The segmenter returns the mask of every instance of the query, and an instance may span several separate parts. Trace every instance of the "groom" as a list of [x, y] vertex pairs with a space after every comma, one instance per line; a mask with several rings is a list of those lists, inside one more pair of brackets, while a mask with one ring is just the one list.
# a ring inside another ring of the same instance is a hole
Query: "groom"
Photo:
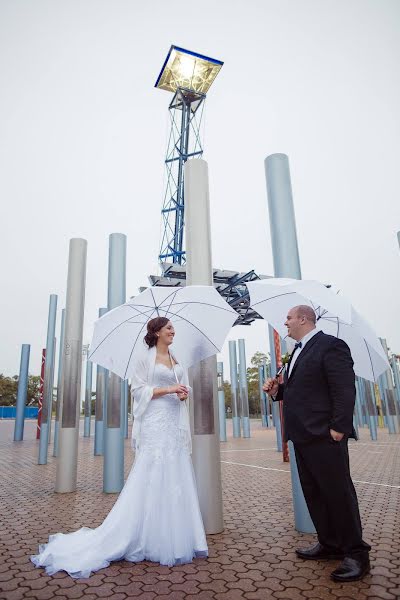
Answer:
[[298, 306], [290, 309], [285, 323], [289, 336], [297, 342], [286, 369], [282, 385], [275, 379], [267, 379], [262, 389], [276, 400], [283, 400], [284, 428], [285, 440], [293, 441], [299, 475], [306, 502], [318, 536], [318, 543], [311, 548], [296, 550], [297, 555], [304, 559], [342, 559], [341, 563], [331, 574], [332, 579], [341, 582], [360, 580], [370, 570], [369, 555], [370, 546], [362, 540], [362, 531], [357, 498], [350, 474], [347, 442], [349, 437], [356, 438], [352, 423], [355, 398], [355, 378], [350, 350], [344, 341], [317, 330], [315, 313], [310, 306]]

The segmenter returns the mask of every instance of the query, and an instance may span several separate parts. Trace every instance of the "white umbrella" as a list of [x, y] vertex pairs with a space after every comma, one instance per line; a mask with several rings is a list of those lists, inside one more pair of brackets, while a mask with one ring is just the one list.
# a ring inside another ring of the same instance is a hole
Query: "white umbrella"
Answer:
[[[326, 333], [344, 340], [349, 346], [354, 363], [354, 370], [357, 375], [371, 381], [376, 381], [381, 374], [389, 368], [388, 360], [379, 339], [366, 321], [343, 296], [339, 296], [326, 287], [325, 297], [321, 295], [311, 297], [306, 301], [299, 301], [304, 297], [295, 292], [291, 287], [297, 288], [296, 280], [282, 279], [280, 284], [278, 279], [271, 279], [247, 284], [250, 295], [250, 305], [255, 310], [278, 331], [282, 338], [287, 338], [287, 330], [284, 325], [288, 310], [300, 304], [306, 304], [315, 309], [317, 316], [317, 328]], [[318, 282], [311, 282], [303, 281], [303, 291], [312, 288], [309, 284], [318, 284]], [[337, 314], [333, 311], [337, 301]], [[267, 286], [270, 280], [272, 283], [271, 289]], [[316, 292], [318, 287], [314, 285]]]
[[296, 305], [308, 305], [315, 310], [317, 318], [337, 323], [338, 319], [351, 323], [351, 307], [346, 300], [318, 281], [308, 280], [300, 280], [285, 278], [273, 278], [245, 283], [250, 293], [251, 307], [264, 317], [263, 311], [267, 311], [271, 323], [277, 322], [281, 323], [282, 317], [282, 312], [287, 312]]
[[140, 356], [147, 347], [143, 341], [147, 331], [146, 326], [148, 321], [158, 316], [168, 317], [175, 329], [175, 338], [171, 348], [183, 364], [188, 367], [220, 351], [227, 335], [238, 315], [212, 286], [161, 287], [155, 286], [148, 288], [133, 299], [109, 312], [95, 322], [94, 332], [88, 359], [115, 373], [124, 379], [131, 377], [135, 359]]

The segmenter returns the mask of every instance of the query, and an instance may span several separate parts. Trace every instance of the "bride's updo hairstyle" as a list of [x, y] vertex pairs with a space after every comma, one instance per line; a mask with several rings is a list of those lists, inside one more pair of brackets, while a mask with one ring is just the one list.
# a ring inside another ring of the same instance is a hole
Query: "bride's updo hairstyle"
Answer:
[[144, 339], [145, 343], [149, 346], [149, 348], [156, 346], [158, 338], [157, 333], [159, 331], [165, 326], [166, 326], [169, 321], [169, 319], [165, 317], [156, 317], [147, 322], [147, 333]]

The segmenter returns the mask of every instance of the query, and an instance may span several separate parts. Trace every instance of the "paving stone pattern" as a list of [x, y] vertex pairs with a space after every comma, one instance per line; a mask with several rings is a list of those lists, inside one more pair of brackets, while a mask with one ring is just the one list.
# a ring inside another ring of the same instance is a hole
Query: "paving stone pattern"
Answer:
[[[38, 443], [34, 438], [34, 422], [26, 422], [24, 442], [12, 442], [13, 426], [12, 421], [0, 421], [1, 476], [0, 497], [0, 600], [64, 600], [71, 599], [154, 600], [263, 600], [269, 598], [291, 600], [319, 599], [326, 600], [400, 599], [400, 436], [379, 431], [377, 442], [370, 442], [368, 430], [362, 430], [360, 442], [350, 442], [352, 472], [359, 498], [366, 540], [372, 544], [372, 571], [363, 581], [350, 584], [336, 584], [328, 577], [338, 562], [306, 561], [296, 558], [294, 548], [307, 546], [314, 542], [314, 536], [296, 533], [293, 523], [289, 465], [282, 462], [282, 455], [275, 450], [275, 431], [261, 428], [259, 422], [252, 422], [252, 438], [229, 441], [221, 445], [225, 525], [224, 533], [208, 537], [210, 555], [208, 559], [197, 559], [191, 564], [170, 568], [147, 562], [135, 565], [124, 561], [116, 563], [84, 580], [73, 580], [63, 572], [50, 577], [30, 563], [29, 555], [37, 552], [38, 544], [47, 541], [50, 533], [74, 531], [82, 526], [95, 527], [101, 523], [115, 501], [117, 496], [102, 494], [102, 457], [93, 457], [93, 438], [80, 438], [77, 493], [54, 494], [55, 461], [50, 450], [48, 465], [37, 466]], [[126, 475], [131, 467], [133, 456], [127, 439], [125, 459]]]

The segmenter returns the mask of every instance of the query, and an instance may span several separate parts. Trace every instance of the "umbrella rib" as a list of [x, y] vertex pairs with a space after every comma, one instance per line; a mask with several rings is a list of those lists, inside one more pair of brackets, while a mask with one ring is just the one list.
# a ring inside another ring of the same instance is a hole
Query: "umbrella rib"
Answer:
[[159, 316], [159, 313], [155, 298], [153, 292], [153, 291], [150, 287], [150, 290], [154, 303], [155, 310], [157, 311], [157, 316]]
[[[143, 330], [143, 329], [147, 323], [148, 322], [144, 323], [143, 324], [138, 334], [132, 347], [127, 364], [124, 375], [124, 379], [126, 379], [126, 377], [129, 366], [132, 356], [134, 350], [136, 346], [137, 342], [138, 339]], [[152, 310], [155, 312], [156, 308]]]
[[250, 305], [253, 307], [264, 302], [268, 302], [270, 300], [278, 298], [289, 295], [295, 295], [299, 293], [297, 292], [289, 292], [285, 293], [279, 294], [275, 296], [272, 296], [263, 300], [261, 300]]
[[373, 364], [370, 352], [368, 346], [367, 342], [366, 341], [364, 337], [363, 339], [366, 346], [370, 361], [371, 365], [372, 372], [374, 379], [374, 383], [376, 380], [375, 373], [374, 371]]
[[193, 301], [187, 300], [189, 301], [181, 302], [175, 302], [173, 306], [177, 306], [181, 304], [185, 305], [188, 304], [192, 305], [197, 304], [210, 307], [232, 313], [237, 312], [228, 305], [227, 304], [228, 308], [227, 308], [220, 306], [215, 305], [210, 303], [198, 301]]
[[87, 358], [91, 358], [93, 355], [98, 349], [112, 333], [127, 322], [129, 322], [130, 318], [132, 318], [133, 317], [129, 317], [129, 318], [125, 320], [120, 323], [105, 336], [102, 340], [90, 354]]
[[[185, 318], [180, 315], [178, 315], [178, 316], [193, 327], [202, 335], [215, 347], [218, 352], [220, 351], [219, 349], [209, 337], [200, 329], [192, 322], [190, 320]], [[175, 314], [171, 312], [171, 314], [175, 316]]]
[[[171, 307], [171, 306], [173, 303], [177, 294], [177, 291], [175, 294], [171, 295], [171, 300], [169, 304], [168, 308], [165, 315], [167, 317], [169, 311]], [[165, 310], [164, 308], [163, 310]]]

